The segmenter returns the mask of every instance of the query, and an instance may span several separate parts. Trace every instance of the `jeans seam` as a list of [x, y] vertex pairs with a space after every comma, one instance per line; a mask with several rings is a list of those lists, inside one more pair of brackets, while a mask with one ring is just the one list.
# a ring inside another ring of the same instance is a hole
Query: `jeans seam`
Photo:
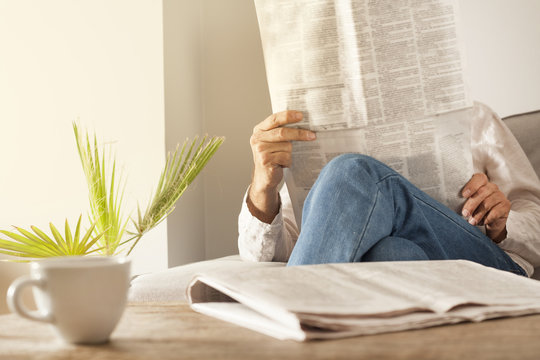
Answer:
[[[509, 269], [511, 270], [507, 270], [514, 274], [528, 277], [525, 271], [524, 270], [516, 269], [517, 270]], [[516, 264], [518, 267], [522, 269], [519, 265]]]
[[384, 175], [381, 179], [377, 180], [375, 184], [378, 186], [376, 187], [378, 187], [380, 183], [388, 179], [388, 178], [395, 177], [400, 177], [400, 175], [398, 174], [394, 174], [391, 173]]
[[[446, 214], [414, 194], [411, 194], [413, 197], [432, 209], [446, 218], [452, 222], [457, 226], [466, 232], [475, 237], [480, 239], [482, 237], [477, 234], [476, 234], [469, 229], [458, 222], [457, 222]], [[401, 176], [398, 174], [388, 173], [390, 174], [387, 174], [376, 182], [378, 188], [379, 183], [380, 183], [388, 179], [394, 177], [394, 178], [398, 178]]]
[[480, 239], [483, 238], [477, 234], [476, 234], [469, 229], [453, 219], [446, 214], [425, 201], [417, 196], [413, 194], [413, 197], [432, 209], [452, 222], [460, 228], [468, 233], [473, 236]]
[[[364, 226], [362, 232], [359, 236], [359, 240], [356, 247], [352, 253], [352, 255], [350, 259], [349, 258], [349, 262], [354, 262], [354, 260], [362, 243], [362, 240], [367, 230], [368, 226]], [[366, 224], [369, 224], [380, 193], [380, 191], [377, 186], [377, 192], [375, 196], [375, 198], [368, 216], [366, 220]]]

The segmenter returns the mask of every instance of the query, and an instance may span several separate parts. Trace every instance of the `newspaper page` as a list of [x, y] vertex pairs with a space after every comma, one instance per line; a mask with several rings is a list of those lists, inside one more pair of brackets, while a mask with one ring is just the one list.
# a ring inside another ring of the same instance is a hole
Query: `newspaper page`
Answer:
[[298, 341], [380, 333], [468, 321], [476, 321], [505, 316], [515, 316], [540, 312], [540, 283], [524, 277], [463, 260], [442, 261], [353, 263], [312, 265], [296, 267], [279, 267], [254, 269], [248, 272], [233, 269], [209, 272], [197, 275], [192, 281], [187, 291], [190, 304], [194, 310], [282, 339], [293, 339]]
[[255, 0], [273, 111], [298, 110], [304, 112], [304, 121], [294, 125], [317, 131], [318, 140], [313, 143], [294, 143], [293, 162], [285, 178], [292, 200], [296, 219], [300, 223], [303, 202], [322, 167], [336, 155], [354, 152], [366, 154], [384, 162], [436, 199], [457, 211], [463, 203], [458, 193], [472, 174], [472, 159], [470, 155], [470, 133], [471, 103], [464, 80], [464, 53], [458, 23], [458, 0], [396, 0], [388, 1], [346, 0]]

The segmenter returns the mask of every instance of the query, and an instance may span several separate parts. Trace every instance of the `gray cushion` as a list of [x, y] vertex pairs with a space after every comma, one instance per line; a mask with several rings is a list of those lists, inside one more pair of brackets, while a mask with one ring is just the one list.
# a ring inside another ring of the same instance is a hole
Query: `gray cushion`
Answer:
[[202, 261], [170, 268], [162, 271], [136, 276], [131, 282], [128, 299], [131, 302], [163, 302], [176, 301], [183, 302], [187, 301], [185, 292], [187, 287], [195, 274], [210, 270], [233, 266], [242, 261], [238, 255], [211, 260]]
[[540, 110], [536, 111], [510, 116], [503, 119], [505, 123], [510, 129], [527, 155], [537, 174], [540, 178]]
[[[503, 119], [518, 141], [529, 159], [539, 178], [540, 178], [540, 148], [539, 144], [540, 134], [540, 110], [536, 111], [510, 116]], [[536, 268], [533, 275], [533, 278], [540, 280], [540, 268]]]

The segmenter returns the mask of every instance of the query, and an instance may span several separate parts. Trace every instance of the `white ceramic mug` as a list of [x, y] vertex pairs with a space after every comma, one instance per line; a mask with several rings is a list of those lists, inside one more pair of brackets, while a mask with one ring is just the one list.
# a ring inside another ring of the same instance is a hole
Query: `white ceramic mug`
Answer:
[[[7, 299], [8, 305], [13, 312], [27, 319], [50, 323], [54, 326], [57, 333], [67, 342], [93, 344], [106, 342], [120, 319], [126, 304], [130, 278], [130, 261], [124, 258], [108, 257], [80, 257], [76, 256], [45, 259], [31, 263], [31, 276], [23, 276], [15, 280], [8, 290]], [[21, 291], [28, 286], [32, 287], [38, 311], [29, 311], [21, 302]]]

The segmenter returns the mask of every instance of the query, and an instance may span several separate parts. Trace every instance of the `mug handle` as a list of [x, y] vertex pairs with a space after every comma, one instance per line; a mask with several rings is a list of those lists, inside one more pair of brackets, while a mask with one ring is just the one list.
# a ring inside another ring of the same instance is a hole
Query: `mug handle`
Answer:
[[49, 312], [31, 311], [27, 309], [27, 307], [23, 305], [21, 298], [22, 290], [28, 286], [35, 286], [41, 288], [46, 284], [42, 278], [34, 278], [27, 276], [22, 276], [15, 280], [10, 286], [7, 293], [7, 302], [11, 311], [27, 319], [49, 323], [53, 322], [53, 315]]

